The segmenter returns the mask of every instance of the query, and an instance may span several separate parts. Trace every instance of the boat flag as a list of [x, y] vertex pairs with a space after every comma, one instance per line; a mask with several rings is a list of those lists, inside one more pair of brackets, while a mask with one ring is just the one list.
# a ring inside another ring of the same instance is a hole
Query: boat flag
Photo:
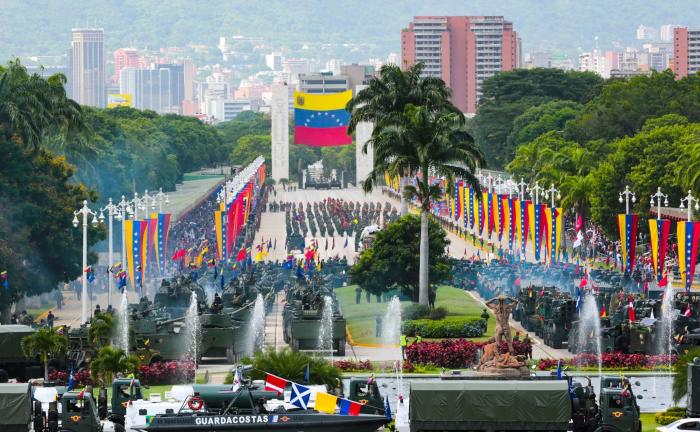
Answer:
[[292, 383], [292, 390], [290, 398], [290, 403], [302, 409], [307, 410], [312, 391], [312, 389], [308, 387], [294, 383]]
[[338, 398], [338, 397], [322, 392], [317, 392], [316, 399], [314, 408], [318, 411], [325, 412], [325, 413], [334, 414]]
[[630, 273], [634, 267], [636, 258], [635, 252], [637, 235], [638, 216], [634, 214], [619, 214], [617, 217], [618, 227], [621, 244], [621, 252], [624, 268], [624, 272]]
[[74, 369], [72, 366], [71, 368], [67, 385], [66, 390], [68, 391], [72, 390], [75, 386]]
[[661, 281], [663, 274], [663, 269], [667, 248], [671, 225], [671, 221], [664, 219], [649, 219], [650, 235], [650, 239], [652, 255], [652, 262], [657, 279], [657, 281]]
[[678, 259], [680, 276], [686, 290], [689, 291], [693, 281], [693, 275], [696, 264], [696, 260], [698, 251], [698, 245], [700, 238], [700, 222], [694, 222], [680, 221], [677, 225], [678, 249]]
[[284, 379], [274, 375], [267, 373], [265, 380], [265, 391], [275, 391], [279, 394], [283, 394], [286, 385], [288, 381]]
[[349, 112], [344, 109], [352, 97], [352, 89], [344, 92], [327, 94], [311, 94], [299, 92], [294, 92], [294, 138], [295, 144], [313, 146], [335, 146], [352, 144], [352, 137], [346, 132], [350, 117]]
[[388, 396], [386, 396], [385, 399], [385, 412], [387, 420], [388, 421], [390, 422], [392, 420], [392, 416], [389, 401]]
[[340, 410], [339, 414], [342, 415], [359, 416], [361, 408], [361, 404], [357, 402], [351, 401], [347, 399], [340, 399]]

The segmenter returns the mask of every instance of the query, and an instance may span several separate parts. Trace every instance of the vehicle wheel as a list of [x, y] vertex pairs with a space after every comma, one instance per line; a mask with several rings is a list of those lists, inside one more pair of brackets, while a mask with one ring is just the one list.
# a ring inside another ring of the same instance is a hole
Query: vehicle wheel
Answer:
[[114, 426], [114, 431], [117, 432], [125, 432], [125, 426], [117, 423], [115, 423]]

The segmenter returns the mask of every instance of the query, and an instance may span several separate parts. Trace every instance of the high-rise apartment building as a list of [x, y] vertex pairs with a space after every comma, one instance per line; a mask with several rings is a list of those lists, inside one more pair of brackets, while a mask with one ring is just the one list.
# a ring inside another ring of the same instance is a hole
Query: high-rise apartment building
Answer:
[[299, 74], [299, 80], [298, 91], [305, 93], [318, 93], [322, 94], [343, 92], [349, 89], [349, 84], [348, 77], [343, 75], [335, 75], [328, 73], [321, 73], [317, 74]]
[[119, 78], [119, 74], [122, 69], [126, 67], [136, 68], [144, 66], [140, 61], [138, 50], [134, 48], [119, 48], [114, 53], [114, 64], [115, 72], [113, 76], [113, 81], [118, 82]]
[[127, 67], [120, 70], [119, 93], [132, 95], [132, 107], [143, 110], [151, 110], [161, 113], [181, 113], [184, 97], [184, 80], [183, 65], [164, 64], [149, 68], [137, 68]]
[[700, 69], [700, 30], [690, 30], [686, 27], [678, 27], [674, 29], [673, 50], [673, 69], [677, 78], [682, 78], [697, 73]]
[[104, 43], [104, 29], [72, 29], [71, 53], [72, 99], [81, 104], [99, 107], [105, 107], [106, 103], [105, 72]]
[[507, 21], [501, 16], [417, 16], [402, 33], [401, 67], [406, 68], [419, 62], [425, 63], [424, 75], [439, 77], [452, 89], [452, 102], [465, 113], [475, 113], [478, 101], [481, 96], [481, 85], [483, 81], [502, 71], [507, 71], [520, 67], [520, 41], [511, 22]]

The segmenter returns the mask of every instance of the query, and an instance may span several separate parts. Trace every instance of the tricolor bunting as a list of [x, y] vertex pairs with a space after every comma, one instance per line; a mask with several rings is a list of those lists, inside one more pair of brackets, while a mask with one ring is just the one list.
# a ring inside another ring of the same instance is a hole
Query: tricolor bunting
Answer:
[[557, 262], [558, 253], [560, 246], [560, 242], [563, 223], [562, 218], [563, 212], [562, 208], [546, 208], [545, 210], [546, 220], [548, 228], [547, 247], [550, 262]]
[[328, 94], [311, 94], [298, 92], [294, 92], [294, 138], [295, 144], [313, 146], [334, 146], [352, 144], [352, 137], [346, 133], [350, 115], [344, 108], [352, 96], [352, 89], [344, 92]]
[[664, 263], [667, 251], [668, 241], [670, 233], [671, 221], [664, 219], [650, 219], [649, 221], [651, 249], [652, 253], [652, 262], [657, 280], [658, 281], [662, 280], [664, 269]]
[[686, 290], [689, 291], [693, 281], [694, 273], [698, 251], [698, 244], [700, 237], [700, 222], [695, 222], [679, 221], [677, 224], [678, 252], [679, 270], [683, 284]]
[[624, 269], [624, 272], [630, 273], [634, 267], [636, 258], [636, 244], [637, 234], [638, 216], [634, 214], [619, 214], [617, 217], [617, 221], [621, 244], [621, 252]]
[[501, 241], [503, 232], [504, 225], [503, 214], [503, 204], [502, 199], [503, 195], [493, 194], [493, 199], [495, 199], [497, 203], [493, 206], [494, 208], [494, 221], [495, 229], [497, 233], [499, 242]]
[[470, 206], [470, 193], [471, 188], [467, 187], [464, 187], [462, 192], [463, 196], [463, 225], [465, 230], [469, 229], [470, 210], [469, 212]]
[[463, 215], [464, 203], [464, 183], [461, 179], [459, 182], [458, 201], [458, 215], [456, 219], [457, 220], [459, 220], [461, 216], [462, 217], [467, 217]]
[[145, 246], [147, 231], [147, 221], [142, 221], [128, 220], [124, 221], [127, 267], [132, 290], [140, 286], [141, 280], [141, 272], [144, 266], [145, 252]]
[[547, 205], [539, 204], [531, 204], [527, 206], [530, 235], [532, 242], [534, 255], [536, 262], [540, 262], [541, 244], [542, 236], [545, 230], [544, 210]]
[[158, 267], [159, 275], [161, 275], [164, 271], [164, 266], [166, 259], [167, 244], [171, 214], [169, 213], [158, 213], [156, 217], [157, 219], [157, 228], [155, 232], [154, 238], [156, 257], [156, 262]]

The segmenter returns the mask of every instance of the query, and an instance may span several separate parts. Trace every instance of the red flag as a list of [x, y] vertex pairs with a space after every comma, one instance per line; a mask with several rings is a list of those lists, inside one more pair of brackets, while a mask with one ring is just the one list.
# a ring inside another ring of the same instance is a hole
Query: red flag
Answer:
[[178, 260], [184, 257], [186, 253], [186, 249], [180, 249], [175, 252], [171, 259], [174, 260]]
[[520, 276], [514, 281], [514, 285], [519, 287], [521, 284], [521, 278]]
[[579, 287], [582, 288], [586, 286], [588, 281], [587, 282], [587, 278], [583, 277], [585, 278], [582, 278], [579, 284]]
[[576, 233], [577, 232], [581, 230], [583, 226], [583, 221], [582, 216], [583, 215], [579, 214], [577, 220], [575, 228]]
[[633, 297], [630, 293], [629, 298], [628, 311], [629, 319], [630, 321], [634, 321], [636, 320], [636, 316], [633, 301]]
[[683, 314], [686, 317], [691, 317], [692, 313], [689, 303], [688, 303], [686, 308]]
[[662, 278], [658, 283], [658, 286], [661, 287], [666, 287], [668, 284], [667, 274], [666, 276], [665, 272]]
[[283, 394], [286, 385], [288, 381], [284, 379], [268, 373], [267, 372], [265, 380], [265, 391], [275, 391], [279, 394]]
[[606, 308], [603, 304], [600, 313], [600, 317], [602, 318], [606, 318], [607, 316]]
[[239, 251], [237, 255], [237, 261], [244, 261], [246, 258], [246, 248], [244, 247], [242, 247]]

